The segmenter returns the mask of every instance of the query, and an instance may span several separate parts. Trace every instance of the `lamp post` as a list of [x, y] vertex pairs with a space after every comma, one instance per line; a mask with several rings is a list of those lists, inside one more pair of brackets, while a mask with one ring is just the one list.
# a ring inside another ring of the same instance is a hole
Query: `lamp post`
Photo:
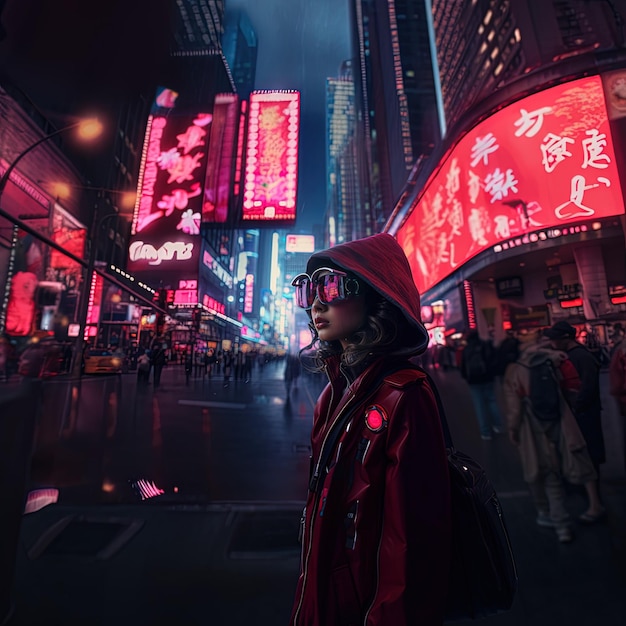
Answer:
[[102, 133], [102, 126], [97, 119], [88, 119], [79, 121], [57, 130], [41, 138], [23, 150], [9, 165], [0, 180], [0, 201], [4, 190], [12, 172], [20, 161], [30, 152], [43, 143], [57, 136], [75, 129], [79, 129], [79, 137], [84, 140], [88, 141], [97, 137]]
[[[2, 207], [2, 196], [13, 171], [21, 160], [37, 147], [59, 135], [69, 132], [76, 129], [78, 133], [79, 138], [84, 141], [89, 141], [99, 136], [102, 131], [102, 126], [96, 118], [90, 119], [83, 119], [66, 126], [44, 136], [28, 146], [17, 155], [8, 166], [0, 179], [0, 217], [4, 217], [14, 224], [14, 242], [16, 230], [19, 226], [11, 214]], [[0, 333], [4, 332], [6, 319], [6, 310], [3, 302], [0, 314]], [[5, 297], [10, 291], [12, 278], [12, 274], [8, 273], [5, 288]], [[10, 255], [9, 268], [13, 265], [15, 258], [15, 246], [12, 246]]]

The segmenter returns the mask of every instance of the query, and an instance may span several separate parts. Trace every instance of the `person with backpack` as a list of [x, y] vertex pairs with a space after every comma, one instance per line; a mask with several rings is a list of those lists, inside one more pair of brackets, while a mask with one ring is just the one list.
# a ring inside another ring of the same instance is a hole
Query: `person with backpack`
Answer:
[[290, 622], [291, 626], [327, 626], [345, 624], [442, 625], [444, 620], [451, 549], [450, 481], [445, 443], [435, 396], [425, 373], [411, 365], [410, 357], [423, 353], [428, 344], [428, 334], [420, 320], [420, 300], [404, 251], [391, 235], [384, 233], [338, 245], [310, 256], [305, 272], [294, 278], [295, 302], [309, 313], [312, 342], [303, 352], [313, 363], [306, 367], [326, 374], [328, 381], [315, 406], [311, 439], [312, 456], [309, 490], [301, 525], [302, 558]]
[[[553, 348], [565, 352], [576, 370], [580, 379], [579, 387], [568, 395], [574, 415], [585, 440], [592, 461], [599, 477], [600, 467], [606, 460], [604, 439], [601, 419], [600, 372], [600, 363], [589, 349], [576, 340], [577, 330], [566, 321], [560, 321], [544, 331]], [[598, 480], [595, 486], [587, 493], [589, 501], [587, 510], [578, 517], [580, 523], [591, 524], [606, 520], [606, 512], [598, 496], [599, 491]]]
[[519, 333], [520, 353], [516, 361], [508, 366], [505, 372], [503, 384], [509, 439], [519, 451], [524, 480], [528, 484], [537, 512], [536, 522], [540, 527], [554, 528], [560, 543], [570, 543], [574, 538], [570, 516], [566, 508], [563, 477], [573, 484], [585, 485], [597, 479], [597, 474], [589, 455], [585, 441], [563, 392], [577, 380], [575, 372], [565, 353], [551, 349], [545, 342], [539, 342], [539, 332], [526, 331]]
[[467, 342], [461, 356], [460, 373], [467, 382], [469, 386], [482, 440], [491, 440], [493, 433], [500, 434], [504, 432], [502, 418], [496, 400], [494, 384], [495, 376], [495, 351], [491, 343], [482, 340], [476, 330], [471, 330], [467, 335]]

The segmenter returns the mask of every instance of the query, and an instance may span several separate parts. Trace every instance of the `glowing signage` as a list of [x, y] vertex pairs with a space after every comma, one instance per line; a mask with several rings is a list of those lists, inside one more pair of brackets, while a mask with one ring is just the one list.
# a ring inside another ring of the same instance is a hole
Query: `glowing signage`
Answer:
[[194, 305], [198, 303], [198, 281], [194, 279], [192, 280], [179, 280], [178, 289], [176, 289], [173, 295], [173, 303], [176, 305]]
[[254, 282], [254, 274], [247, 274], [245, 278], [244, 306], [244, 313], [252, 313], [253, 309]]
[[286, 235], [286, 252], [295, 253], [313, 253], [315, 250], [315, 239], [313, 235]]
[[102, 298], [104, 283], [103, 277], [95, 271], [92, 276], [89, 294], [85, 329], [84, 334], [84, 339], [87, 340], [88, 338], [97, 334], [97, 325], [99, 321], [102, 302]]
[[233, 164], [238, 115], [238, 97], [234, 94], [218, 94], [215, 99], [212, 122], [202, 209], [202, 222], [225, 223], [228, 219], [228, 213], [233, 173]]
[[129, 260], [134, 261], [147, 261], [149, 265], [159, 265], [164, 261], [183, 261], [193, 258], [194, 243], [176, 242], [166, 242], [157, 249], [151, 244], [140, 240], [132, 242], [129, 248]]
[[191, 268], [198, 259], [202, 201], [202, 184], [205, 174], [208, 137], [212, 117], [211, 113], [204, 113], [177, 115], [171, 111], [166, 115], [156, 114], [149, 117], [142, 155], [129, 254], [129, 271], [133, 273], [164, 264], [168, 267], [173, 264], [177, 270], [183, 269], [180, 261], [188, 261], [184, 268]]
[[253, 92], [250, 97], [244, 190], [243, 195], [243, 220], [280, 220], [294, 220], [296, 216], [297, 171], [298, 161], [300, 96], [298, 92], [267, 91], [269, 92]]
[[239, 118], [238, 136], [237, 141], [235, 166], [233, 190], [233, 195], [235, 199], [239, 198], [240, 193], [240, 189], [243, 155], [243, 145], [245, 130], [245, 125], [247, 114], [247, 102], [242, 100]]
[[202, 260], [204, 265], [217, 276], [220, 281], [224, 283], [227, 287], [232, 288], [233, 284], [233, 277], [223, 267], [210, 253], [208, 250], [204, 250]]
[[218, 301], [207, 294], [204, 294], [202, 304], [210, 310], [220, 314], [225, 315], [226, 311], [225, 304]]
[[37, 277], [34, 273], [30, 272], [19, 271], [13, 275], [10, 285], [10, 291], [7, 305], [6, 324], [5, 331], [7, 335], [16, 336], [28, 336], [31, 332], [35, 318], [35, 294], [38, 283]]
[[465, 297], [465, 301], [468, 319], [467, 318], [468, 327], [470, 330], [478, 328], [477, 327], [476, 310], [475, 311], [474, 296], [472, 286], [469, 281], [465, 280], [463, 283], [463, 290]]
[[[51, 239], [65, 250], [80, 258], [84, 257], [85, 251], [86, 229], [79, 229], [64, 227], [54, 229]], [[78, 268], [79, 264], [55, 249], [51, 249], [49, 265], [53, 268], [63, 269]]]
[[596, 76], [565, 83], [527, 97], [495, 113], [464, 136], [451, 151], [439, 170], [434, 173], [397, 236], [410, 262], [415, 282], [421, 291], [427, 290], [476, 254], [492, 246], [533, 231], [624, 213], [624, 207], [605, 104], [601, 79]]

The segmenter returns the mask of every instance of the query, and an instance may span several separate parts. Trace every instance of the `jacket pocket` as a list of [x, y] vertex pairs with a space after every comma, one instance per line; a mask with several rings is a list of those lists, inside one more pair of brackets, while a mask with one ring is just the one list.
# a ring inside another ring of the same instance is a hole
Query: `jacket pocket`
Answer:
[[335, 612], [338, 617], [337, 623], [347, 626], [358, 625], [361, 621], [361, 607], [349, 566], [347, 564], [339, 567], [332, 571], [331, 576], [331, 588], [334, 598]]

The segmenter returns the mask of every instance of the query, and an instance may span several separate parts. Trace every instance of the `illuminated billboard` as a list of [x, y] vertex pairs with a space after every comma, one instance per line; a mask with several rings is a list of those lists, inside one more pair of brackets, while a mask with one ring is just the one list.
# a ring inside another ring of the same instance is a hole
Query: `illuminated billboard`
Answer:
[[416, 284], [421, 291], [427, 290], [478, 253], [501, 242], [539, 230], [624, 213], [624, 207], [600, 76], [594, 76], [566, 83], [526, 97], [504, 108], [476, 126], [460, 140], [428, 182], [423, 193], [396, 235], [408, 258]]
[[315, 239], [313, 235], [302, 235], [288, 234], [286, 237], [286, 252], [295, 253], [313, 253], [315, 250]]
[[268, 91], [270, 92], [253, 92], [250, 97], [242, 217], [244, 221], [294, 221], [296, 216], [297, 175], [298, 161], [300, 97], [299, 92]]
[[153, 115], [149, 117], [143, 151], [128, 259], [128, 270], [132, 273], [151, 271], [188, 270], [197, 267], [200, 251], [200, 232], [202, 201], [202, 186], [205, 176], [208, 133], [212, 118], [211, 114], [205, 113], [178, 115], [171, 113], [167, 115]]
[[206, 223], [224, 223], [228, 221], [228, 213], [234, 174], [235, 144], [236, 132], [238, 124], [238, 97], [234, 94], [218, 94], [215, 99], [211, 128], [202, 210], [202, 221]]

